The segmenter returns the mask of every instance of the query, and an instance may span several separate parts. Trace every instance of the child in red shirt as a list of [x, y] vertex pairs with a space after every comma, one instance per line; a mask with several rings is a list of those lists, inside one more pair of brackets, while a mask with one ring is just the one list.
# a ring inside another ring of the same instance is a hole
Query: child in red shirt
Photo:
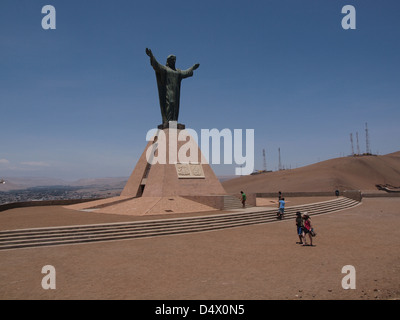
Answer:
[[304, 242], [303, 246], [306, 246], [307, 244], [306, 234], [307, 236], [308, 234], [310, 241], [310, 246], [313, 246], [312, 241], [312, 237], [311, 230], [312, 228], [311, 219], [308, 214], [304, 214], [303, 217], [304, 221], [304, 225], [303, 234]]

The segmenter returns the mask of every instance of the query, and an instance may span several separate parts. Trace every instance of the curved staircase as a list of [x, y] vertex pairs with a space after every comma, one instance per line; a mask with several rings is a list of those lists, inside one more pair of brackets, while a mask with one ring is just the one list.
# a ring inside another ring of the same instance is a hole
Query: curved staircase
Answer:
[[338, 211], [353, 207], [359, 204], [360, 202], [347, 198], [341, 197], [336, 199], [317, 203], [288, 207], [285, 210], [285, 218], [282, 220], [276, 220], [276, 209], [268, 209], [264, 210], [259, 207], [248, 208], [244, 211], [206, 216], [179, 218], [162, 219], [158, 220], [117, 223], [41, 228], [0, 231], [0, 250], [46, 246], [76, 244], [102, 241], [123, 240], [138, 238], [208, 231], [257, 224], [289, 220], [295, 217], [297, 211], [308, 212], [310, 216]]

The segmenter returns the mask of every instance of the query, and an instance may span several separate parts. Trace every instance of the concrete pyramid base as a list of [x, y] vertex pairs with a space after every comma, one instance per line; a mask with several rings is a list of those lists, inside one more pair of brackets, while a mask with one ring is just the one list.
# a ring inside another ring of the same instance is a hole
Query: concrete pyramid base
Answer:
[[[170, 129], [159, 130], [153, 139], [148, 144], [137, 163], [120, 196], [141, 197], [159, 197], [182, 196], [205, 196], [226, 195], [227, 193], [206, 160], [197, 144], [186, 130], [174, 129]], [[190, 175], [187, 177], [179, 176], [177, 172], [182, 165], [197, 166], [203, 174], [199, 176]], [[154, 164], [150, 164], [148, 161], [155, 153], [159, 159]], [[181, 136], [185, 137], [185, 141], [180, 140]], [[165, 154], [165, 157], [160, 156], [160, 153]]]

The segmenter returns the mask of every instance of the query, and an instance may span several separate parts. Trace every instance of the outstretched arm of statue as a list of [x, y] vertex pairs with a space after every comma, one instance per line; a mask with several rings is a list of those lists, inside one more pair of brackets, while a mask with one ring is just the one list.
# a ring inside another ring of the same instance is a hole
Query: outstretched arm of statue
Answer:
[[200, 65], [201, 64], [196, 64], [194, 65], [188, 69], [186, 70], [181, 71], [182, 78], [185, 78], [193, 76], [193, 71], [197, 69]]
[[150, 58], [150, 62], [155, 71], [162, 69], [162, 64], [161, 66], [155, 58], [151, 50], [147, 48], [146, 49], [146, 53]]
[[152, 51], [150, 49], [146, 48], [146, 53], [151, 59], [153, 56]]

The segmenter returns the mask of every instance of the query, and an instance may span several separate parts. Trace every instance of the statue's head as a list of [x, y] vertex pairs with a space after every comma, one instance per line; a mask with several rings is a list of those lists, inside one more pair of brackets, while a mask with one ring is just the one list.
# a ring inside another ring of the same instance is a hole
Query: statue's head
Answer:
[[166, 65], [172, 69], [175, 70], [176, 56], [174, 55], [170, 55], [167, 57], [167, 61]]

